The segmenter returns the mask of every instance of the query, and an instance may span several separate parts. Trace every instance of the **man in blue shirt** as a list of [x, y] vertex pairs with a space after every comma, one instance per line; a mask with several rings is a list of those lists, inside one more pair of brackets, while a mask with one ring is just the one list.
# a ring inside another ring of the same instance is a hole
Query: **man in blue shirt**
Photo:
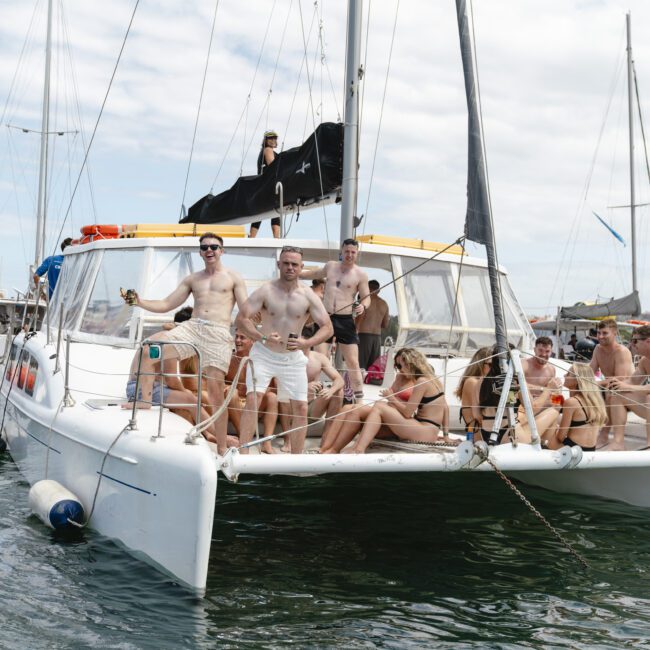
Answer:
[[[41, 277], [47, 273], [49, 297], [50, 300], [55, 288], [64, 258], [63, 255], [48, 256], [37, 269], [33, 277], [35, 285], [38, 286]], [[72, 238], [65, 238], [61, 244], [61, 251], [64, 251], [67, 246], [71, 244]]]

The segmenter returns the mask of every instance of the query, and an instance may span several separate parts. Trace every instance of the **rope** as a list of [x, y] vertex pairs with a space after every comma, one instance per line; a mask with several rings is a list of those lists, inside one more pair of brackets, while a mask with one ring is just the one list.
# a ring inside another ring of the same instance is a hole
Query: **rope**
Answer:
[[381, 131], [383, 116], [388, 84], [391, 63], [396, 32], [400, 0], [397, 0], [395, 14], [393, 29], [391, 39], [386, 74], [383, 91], [378, 124], [375, 144], [371, 169], [365, 212], [365, 219], [364, 219], [362, 232], [364, 235], [367, 222], [370, 198], [373, 184], [375, 167]]
[[116, 73], [124, 51], [127, 39], [130, 33], [140, 1], [136, 0], [132, 14], [121, 46], [108, 86], [87, 148], [85, 152], [83, 161], [78, 175], [64, 216], [62, 225], [55, 242], [52, 253], [56, 253], [56, 245], [60, 239], [72, 206], [84, 169], [100, 123]]
[[208, 48], [201, 86], [200, 94], [195, 123], [193, 133], [190, 152], [181, 204], [181, 209], [185, 202], [187, 188], [192, 161], [201, 110], [207, 75], [216, 23], [219, 4], [219, 0], [216, 3], [211, 29]]

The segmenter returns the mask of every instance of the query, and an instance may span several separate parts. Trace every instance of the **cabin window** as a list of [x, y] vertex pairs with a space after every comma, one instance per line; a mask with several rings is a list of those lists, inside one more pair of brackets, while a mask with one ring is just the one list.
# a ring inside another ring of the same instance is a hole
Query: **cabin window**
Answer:
[[[408, 320], [410, 324], [451, 325], [455, 291], [449, 263], [430, 261], [418, 267], [422, 260], [403, 257], [402, 262], [403, 273], [408, 273], [404, 278], [404, 286], [408, 311]], [[454, 325], [458, 325], [458, 317], [455, 313], [453, 321]]]
[[64, 328], [70, 330], [76, 328], [89, 286], [88, 285], [96, 255], [96, 253], [87, 253], [64, 256], [64, 262], [50, 308], [50, 324], [55, 327], [59, 326], [61, 304], [64, 308]]
[[[489, 328], [494, 330], [494, 320], [488, 276], [485, 269], [464, 267], [462, 270], [461, 275], [460, 285], [465, 313], [468, 321], [467, 325], [471, 328]], [[493, 333], [491, 338], [494, 339]]]
[[27, 395], [33, 396], [38, 370], [38, 364], [37, 360], [32, 356], [29, 361], [28, 371], [25, 380], [25, 391]]
[[29, 361], [30, 355], [24, 352], [18, 374], [17, 384], [18, 388], [23, 389], [25, 386], [29, 368]]
[[[148, 286], [142, 289], [141, 294], [148, 299], [162, 299], [166, 297], [180, 284], [181, 280], [195, 270], [190, 252], [171, 249], [153, 249], [150, 273], [149, 277], [150, 281]], [[133, 287], [133, 281], [129, 286]]]
[[278, 275], [276, 260], [277, 249], [236, 248], [228, 249], [228, 241], [226, 238], [225, 243], [225, 252], [222, 260], [226, 266], [238, 272], [246, 281], [249, 293], [254, 290], [263, 283], [269, 280], [275, 279]]
[[5, 375], [5, 379], [10, 382], [12, 381], [16, 367], [17, 360], [19, 352], [19, 347], [14, 343], [11, 348], [10, 355]]
[[114, 249], [103, 250], [103, 259], [95, 280], [91, 295], [81, 323], [81, 332], [120, 338], [128, 338], [130, 333], [130, 322], [133, 309], [126, 305], [120, 294], [120, 288], [138, 288], [144, 256], [144, 249], [124, 250]]

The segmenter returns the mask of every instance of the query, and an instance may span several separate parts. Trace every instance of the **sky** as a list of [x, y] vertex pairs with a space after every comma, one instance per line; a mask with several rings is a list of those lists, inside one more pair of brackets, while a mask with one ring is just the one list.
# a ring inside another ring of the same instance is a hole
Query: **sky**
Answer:
[[[281, 148], [300, 145], [318, 122], [342, 119], [346, 9], [342, 0], [219, 0], [210, 57], [208, 51], [216, 3], [205, 1], [140, 0], [109, 93], [109, 85], [136, 1], [55, 0], [51, 130], [65, 134], [51, 137], [46, 254], [52, 253], [63, 236], [77, 236], [80, 226], [91, 223], [176, 223], [182, 210], [207, 193], [225, 191], [242, 173], [253, 174], [263, 130], [279, 131]], [[631, 290], [630, 209], [613, 207], [630, 204], [625, 62], [625, 12], [631, 10], [633, 48], [643, 119], [650, 119], [650, 42], [642, 37], [650, 26], [650, 3], [646, 0], [473, 1], [473, 15], [491, 196], [499, 258], [527, 315], [554, 314], [557, 305], [620, 296]], [[364, 22], [359, 214], [366, 215], [359, 232], [405, 236], [450, 243], [462, 234], [466, 204], [467, 118], [454, 0], [365, 0]], [[44, 53], [46, 0], [0, 0], [0, 234], [0, 287], [25, 289], [28, 265], [33, 261], [39, 137]], [[338, 239], [339, 211], [333, 207], [305, 212], [291, 231], [291, 236]], [[638, 274], [642, 305], [649, 310], [648, 206], [637, 208]], [[635, 120], [636, 203], [648, 203], [650, 191], [638, 116]], [[595, 211], [627, 241], [624, 247], [592, 216]], [[88, 162], [72, 202], [70, 197], [92, 136]], [[484, 258], [484, 247], [468, 243], [468, 252]]]

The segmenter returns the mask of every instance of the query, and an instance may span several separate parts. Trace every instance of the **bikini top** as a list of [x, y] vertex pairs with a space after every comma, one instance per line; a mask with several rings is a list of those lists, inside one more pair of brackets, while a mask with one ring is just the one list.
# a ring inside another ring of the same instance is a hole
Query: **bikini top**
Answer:
[[418, 406], [418, 410], [419, 410], [425, 405], [431, 403], [440, 398], [444, 396], [444, 391], [442, 391], [430, 397], [422, 397]]
[[[589, 425], [590, 423], [588, 419], [583, 419], [585, 420], [572, 420], [570, 423], [570, 428], [585, 426], [585, 425]], [[584, 412], [584, 406], [576, 396], [576, 399], [579, 403]]]
[[412, 393], [413, 388], [408, 388], [395, 393], [395, 396], [399, 399], [404, 402], [408, 402], [410, 400]]

